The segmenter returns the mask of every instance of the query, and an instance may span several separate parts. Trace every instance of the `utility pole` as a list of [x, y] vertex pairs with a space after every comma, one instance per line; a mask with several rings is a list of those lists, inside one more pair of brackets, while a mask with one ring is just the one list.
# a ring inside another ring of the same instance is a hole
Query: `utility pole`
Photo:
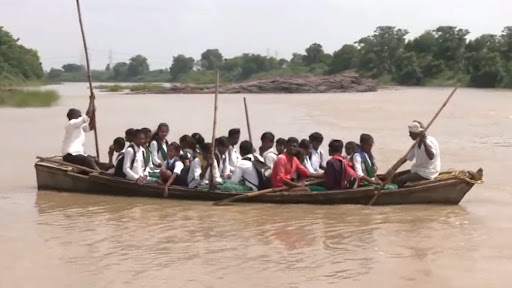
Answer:
[[112, 51], [110, 48], [109, 53], [109, 65], [112, 69], [113, 64], [113, 60]]

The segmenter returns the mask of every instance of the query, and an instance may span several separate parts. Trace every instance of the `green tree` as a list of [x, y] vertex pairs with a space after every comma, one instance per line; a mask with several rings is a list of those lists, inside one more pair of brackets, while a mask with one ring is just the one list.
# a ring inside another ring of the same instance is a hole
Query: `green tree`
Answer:
[[305, 50], [306, 54], [304, 56], [302, 61], [305, 65], [310, 66], [314, 64], [321, 63], [321, 58], [324, 53], [324, 51], [322, 45], [317, 43], [313, 43]]
[[181, 54], [180, 55], [173, 57], [173, 61], [171, 66], [169, 69], [169, 71], [173, 80], [178, 80], [180, 75], [186, 74], [194, 69], [195, 61], [192, 57], [186, 57], [185, 55]]
[[135, 78], [143, 75], [144, 74], [149, 72], [150, 70], [147, 58], [139, 54], [131, 58], [130, 58], [127, 69], [127, 76], [130, 78]]
[[437, 48], [437, 41], [436, 37], [432, 31], [426, 31], [421, 35], [406, 43], [404, 49], [407, 52], [414, 53], [416, 56], [417, 62], [422, 72], [422, 75], [426, 78], [433, 78], [443, 72], [445, 68], [443, 61], [434, 59], [434, 54]]
[[441, 26], [432, 31], [436, 37], [437, 42], [436, 47], [432, 57], [436, 60], [442, 61], [446, 67], [452, 71], [457, 72], [463, 70], [464, 50], [466, 43], [466, 37], [469, 33], [468, 29], [463, 29], [452, 26]]
[[201, 60], [200, 58], [201, 63], [200, 65], [202, 69], [209, 70], [215, 70], [219, 68], [223, 61], [223, 56], [219, 51], [218, 49], [208, 49], [201, 54]]
[[466, 71], [470, 76], [469, 85], [477, 87], [497, 87], [503, 79], [505, 75], [502, 59], [500, 53], [501, 52], [499, 38], [498, 36], [490, 34], [484, 34], [468, 42], [465, 48], [465, 55]]
[[329, 64], [329, 74], [333, 74], [356, 68], [358, 64], [358, 58], [359, 52], [356, 46], [351, 44], [345, 44], [338, 50], [334, 52], [331, 62]]
[[124, 62], [119, 62], [115, 64], [112, 69], [113, 70], [113, 74], [114, 80], [123, 81], [124, 81], [127, 79], [128, 71], [128, 63]]
[[420, 85], [423, 80], [423, 76], [417, 60], [416, 58], [416, 54], [410, 52], [406, 52], [397, 56], [395, 60], [395, 67], [394, 69], [393, 80], [397, 83], [401, 85]]
[[85, 72], [86, 69], [85, 66], [77, 64], [71, 63], [69, 63], [62, 66], [62, 70], [66, 73], [78, 73]]
[[51, 68], [47, 75], [48, 79], [52, 80], [56, 80], [60, 78], [64, 72], [63, 70], [59, 69]]

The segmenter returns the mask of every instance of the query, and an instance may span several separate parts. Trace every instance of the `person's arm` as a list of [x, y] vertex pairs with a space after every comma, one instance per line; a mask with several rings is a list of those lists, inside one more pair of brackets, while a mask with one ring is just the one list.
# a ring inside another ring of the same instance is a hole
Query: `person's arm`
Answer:
[[277, 155], [271, 152], [267, 154], [264, 159], [265, 164], [272, 168], [277, 158]]
[[356, 153], [353, 156], [354, 169], [360, 179], [368, 183], [378, 184], [379, 183], [375, 180], [370, 178], [363, 173], [362, 168], [362, 161], [360, 155]]
[[232, 183], [237, 184], [242, 180], [243, 175], [243, 171], [241, 167], [238, 164], [237, 167], [235, 167], [234, 171], [231, 177], [228, 181]]
[[162, 166], [162, 162], [158, 159], [158, 145], [156, 141], [154, 139], [150, 144], [151, 159], [153, 162], [154, 166], [159, 168]]
[[336, 188], [340, 184], [335, 183], [335, 177], [333, 177], [337, 172], [333, 162], [331, 162], [335, 160], [329, 160], [331, 161], [327, 161], [326, 166], [324, 171], [324, 175], [323, 175], [325, 179], [325, 186], [327, 190], [332, 190]]
[[435, 156], [434, 150], [433, 148], [434, 144], [427, 140], [427, 138], [425, 134], [424, 134], [420, 137], [422, 137], [422, 145], [424, 145], [426, 154], [429, 159], [429, 160], [433, 160]]
[[273, 171], [275, 170], [277, 175], [277, 180], [278, 182], [282, 182], [284, 186], [292, 188], [301, 187], [305, 185], [302, 183], [297, 183], [293, 182], [286, 177], [285, 166], [288, 164], [283, 161], [285, 161], [284, 157], [283, 159], [279, 159], [278, 158], [274, 164]]
[[188, 173], [193, 173], [194, 177], [192, 180], [201, 180], [202, 170], [201, 163], [200, 165], [200, 161], [197, 157], [196, 159], [192, 161], [191, 166], [191, 171]]
[[324, 166], [324, 154], [322, 150], [320, 150], [320, 162], [319, 169], [324, 170], [326, 169], [326, 166]]
[[70, 120], [68, 123], [69, 126], [74, 128], [77, 129], [83, 126], [85, 125], [83, 124], [87, 124], [91, 121], [90, 120], [87, 116], [85, 116], [78, 117], [80, 118]]
[[135, 181], [140, 177], [134, 173], [133, 172], [131, 169], [131, 163], [134, 157], [135, 157], [134, 150], [132, 149], [127, 149], [125, 150], [123, 166], [123, 171], [126, 175], [126, 179], [128, 180]]
[[293, 158], [294, 164], [292, 165], [296, 165], [296, 172], [300, 174], [301, 176], [306, 177], [319, 178], [323, 178], [323, 172], [317, 173], [312, 173], [305, 167], [301, 164], [297, 158]]

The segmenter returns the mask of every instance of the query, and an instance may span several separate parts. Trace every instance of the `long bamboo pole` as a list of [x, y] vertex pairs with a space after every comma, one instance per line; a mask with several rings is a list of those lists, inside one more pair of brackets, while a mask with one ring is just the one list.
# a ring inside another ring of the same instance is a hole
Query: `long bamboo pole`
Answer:
[[76, 0], [77, 9], [78, 13], [79, 21], [81, 32], [86, 60], [87, 76], [88, 82], [89, 84], [90, 96], [89, 98], [92, 103], [94, 108], [92, 117], [94, 120], [94, 130], [95, 144], [97, 160], [99, 161], [100, 157], [98, 139], [97, 125], [96, 116], [96, 110], [94, 104], [95, 99], [95, 95], [93, 89], [91, 71], [88, 51], [86, 39], [83, 24], [80, 5], [80, 1]]
[[[213, 121], [212, 142], [212, 152], [211, 150], [212, 163], [214, 163], [215, 157], [215, 153], [216, 149], [215, 145], [216, 133], [217, 120], [218, 100], [218, 94], [219, 82], [220, 74], [219, 70], [217, 70], [215, 94], [214, 103], [214, 114]], [[213, 191], [215, 185], [214, 181], [213, 172], [213, 167], [214, 166], [210, 167], [209, 184], [209, 191]]]
[[251, 131], [251, 127], [249, 117], [248, 107], [247, 102], [245, 97], [242, 99], [244, 100], [244, 104], [246, 120], [248, 132], [249, 137], [249, 141], [254, 145], [254, 144]]

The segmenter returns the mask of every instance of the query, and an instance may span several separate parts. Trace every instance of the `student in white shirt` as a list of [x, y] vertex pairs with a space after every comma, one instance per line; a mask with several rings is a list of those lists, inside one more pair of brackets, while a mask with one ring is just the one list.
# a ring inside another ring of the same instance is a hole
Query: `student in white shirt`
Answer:
[[[118, 137], [114, 139], [113, 144], [109, 146], [108, 156], [109, 158], [108, 168], [109, 167], [108, 173], [114, 174], [115, 168], [120, 158], [124, 155], [125, 143], [125, 139], [121, 137]], [[113, 160], [114, 153], [117, 153], [115, 160], [114, 158]]]
[[234, 168], [241, 157], [237, 150], [235, 146], [239, 143], [240, 137], [240, 133], [241, 133], [239, 128], [233, 128], [228, 131], [228, 142], [230, 146], [229, 145], [228, 156], [228, 163], [232, 173], [234, 170]]
[[[242, 157], [235, 168], [232, 177], [227, 181], [230, 183], [229, 188], [231, 189], [221, 189], [224, 191], [236, 191], [240, 192], [249, 191], [257, 191], [259, 182], [258, 175], [254, 166], [252, 162], [255, 158], [252, 153], [253, 149], [253, 145], [248, 141], [242, 141], [240, 145], [240, 152]], [[246, 184], [241, 184], [241, 181], [243, 181]]]
[[201, 153], [191, 163], [189, 172], [188, 177], [189, 188], [208, 188], [209, 184], [210, 174], [210, 169], [212, 169], [213, 177], [215, 184], [222, 184], [222, 179], [221, 179], [217, 163], [217, 161], [212, 159], [212, 143], [205, 143], [200, 147]]
[[151, 142], [149, 148], [151, 152], [151, 158], [153, 166], [157, 168], [161, 168], [163, 164], [168, 158], [167, 151], [167, 147], [168, 143], [166, 139], [169, 132], [169, 128], [168, 124], [164, 123], [160, 123], [157, 128], [156, 132], [154, 134]]
[[133, 135], [135, 130], [134, 128], [130, 128], [125, 131], [125, 148], [132, 144], [133, 142], [134, 135]]
[[229, 143], [227, 137], [223, 136], [216, 139], [215, 148], [216, 149], [215, 154], [215, 158], [217, 162], [218, 164], [219, 162], [219, 170], [221, 178], [225, 179], [229, 179], [232, 175], [232, 171], [234, 171], [234, 167], [230, 167], [228, 159], [227, 154], [229, 147]]
[[77, 165], [100, 171], [95, 159], [85, 153], [84, 145], [85, 141], [85, 133], [95, 129], [95, 119], [91, 118], [94, 114], [94, 110], [95, 108], [93, 102], [91, 101], [85, 115], [82, 115], [78, 109], [73, 108], [68, 110], [67, 115], [68, 121], [65, 125], [65, 132], [62, 149], [63, 161]]
[[186, 177], [182, 176], [181, 173], [184, 167], [184, 165], [180, 159], [181, 149], [180, 144], [173, 142], [168, 145], [168, 153], [169, 159], [165, 162], [160, 171], [160, 176], [161, 180], [164, 184], [164, 197], [167, 197], [168, 193], [168, 189], [170, 185], [178, 186], [182, 186], [184, 187], [188, 186]]
[[353, 154], [352, 159], [354, 165], [354, 169], [358, 176], [361, 181], [361, 186], [369, 185], [370, 184], [381, 185], [382, 183], [376, 176], [377, 169], [373, 155], [371, 150], [372, 150], [374, 144], [374, 140], [372, 136], [368, 134], [361, 134], [360, 139], [360, 148]]
[[259, 149], [259, 153], [263, 159], [264, 163], [268, 165], [271, 169], [273, 166], [275, 161], [276, 161], [278, 154], [274, 149], [274, 145], [275, 137], [273, 133], [269, 132], [264, 132], [266, 133], [263, 133], [260, 139], [261, 139], [261, 143], [262, 143]]
[[315, 173], [311, 160], [312, 150], [312, 146], [309, 140], [305, 139], [302, 139], [299, 144], [299, 148], [300, 150], [301, 148], [303, 157], [298, 160], [302, 160], [301, 164], [307, 169], [308, 169], [310, 173]]
[[422, 123], [418, 121], [414, 121], [408, 126], [409, 130], [409, 135], [413, 141], [419, 140], [413, 151], [409, 154], [406, 161], [414, 161], [411, 167], [410, 172], [393, 180], [393, 182], [400, 188], [408, 183], [426, 180], [431, 180], [439, 175], [441, 167], [440, 152], [439, 145], [435, 138], [431, 136], [428, 136], [424, 133], [425, 129]]
[[324, 152], [320, 149], [320, 147], [323, 142], [323, 136], [322, 134], [318, 132], [313, 132], [309, 137], [309, 141], [311, 142], [312, 148], [311, 155], [310, 157], [311, 163], [315, 173], [321, 172], [321, 171], [325, 170], [325, 168], [324, 164], [326, 160], [324, 156]]
[[[122, 170], [125, 179], [133, 181], [140, 185], [148, 182], [152, 182], [151, 178], [148, 177], [147, 167], [144, 162], [145, 152], [144, 146], [145, 140], [146, 142], [144, 133], [140, 130], [136, 129], [134, 133], [134, 137], [132, 145], [126, 148], [124, 153], [123, 160]], [[115, 174], [117, 177], [119, 172], [116, 170]]]

